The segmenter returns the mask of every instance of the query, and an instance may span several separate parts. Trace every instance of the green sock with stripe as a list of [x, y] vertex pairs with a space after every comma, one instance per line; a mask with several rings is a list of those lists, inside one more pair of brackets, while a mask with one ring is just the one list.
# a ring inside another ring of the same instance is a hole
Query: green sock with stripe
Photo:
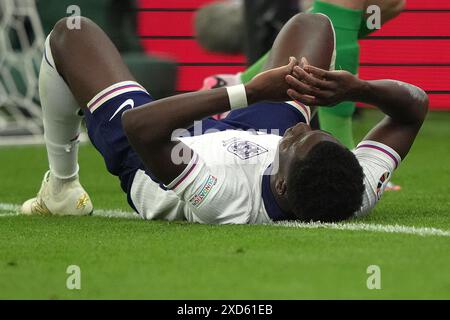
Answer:
[[[336, 67], [337, 70], [345, 70], [357, 75], [359, 64], [359, 50], [358, 36], [363, 16], [363, 10], [354, 10], [331, 4], [320, 1], [315, 1], [311, 12], [316, 13], [322, 13], [328, 16], [333, 23], [336, 33], [336, 48], [337, 52]], [[321, 128], [331, 133], [346, 146], [351, 149], [355, 146], [352, 129], [352, 116], [355, 110], [355, 103], [351, 102], [344, 102], [332, 108], [319, 108], [319, 120]]]

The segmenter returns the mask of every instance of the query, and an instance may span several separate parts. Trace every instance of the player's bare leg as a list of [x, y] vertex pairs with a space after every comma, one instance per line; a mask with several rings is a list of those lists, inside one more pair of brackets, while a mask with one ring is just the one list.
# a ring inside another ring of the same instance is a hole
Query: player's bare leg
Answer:
[[66, 19], [60, 20], [55, 26], [50, 38], [50, 43], [57, 70], [63, 77], [80, 106], [85, 108], [90, 99], [101, 90], [110, 85], [122, 81], [134, 81], [134, 78], [124, 63], [117, 49], [101, 28], [87, 18], [81, 17], [81, 26], [79, 30], [68, 29], [66, 23]]
[[300, 62], [302, 58], [306, 58], [310, 64], [325, 69], [329, 69], [332, 62], [335, 49], [335, 43], [333, 27], [329, 18], [324, 15], [318, 14], [310, 14], [302, 13], [295, 16], [289, 20], [281, 30], [274, 43], [268, 60], [263, 69], [267, 70], [285, 65], [291, 56], [296, 57]]
[[[234, 74], [222, 74], [211, 76], [205, 79], [203, 85], [202, 90], [210, 89], [225, 86], [230, 86], [242, 83], [246, 83], [259, 73], [261, 72], [266, 61], [268, 53], [257, 62], [242, 73]], [[381, 23], [384, 24], [398, 16], [403, 10], [407, 0], [378, 0], [358, 1], [351, 0], [343, 2], [340, 0], [335, 1], [331, 0], [328, 2], [340, 5], [346, 5], [354, 9], [361, 9], [363, 6], [366, 13], [368, 6], [374, 5], [379, 6], [381, 10]], [[362, 23], [359, 37], [362, 38], [372, 31], [367, 29], [366, 20], [370, 14], [366, 14], [366, 18]], [[311, 10], [314, 0], [303, 0], [301, 8], [304, 13]]]
[[[335, 45], [335, 35], [332, 23], [329, 18], [321, 14], [314, 14], [300, 13], [289, 20], [282, 29], [276, 39], [270, 52], [267, 62], [264, 67], [265, 71], [285, 65], [285, 63], [291, 56], [296, 57], [301, 62], [304, 57], [310, 65], [319, 67], [326, 70], [330, 69], [334, 64], [336, 52]], [[310, 108], [314, 112], [315, 108]]]
[[87, 193], [78, 181], [77, 140], [81, 124], [80, 108], [87, 112], [86, 105], [98, 93], [112, 84], [134, 80], [115, 47], [103, 31], [89, 19], [81, 18], [81, 29], [68, 29], [66, 19], [59, 20], [46, 43], [46, 52], [40, 72], [40, 93], [43, 110], [46, 141], [50, 170], [45, 174], [41, 188], [36, 198], [31, 199], [25, 202], [22, 208], [23, 214], [48, 214], [81, 215], [89, 214], [93, 209], [92, 203]]
[[[291, 56], [295, 57], [300, 61], [304, 57], [313, 65], [325, 69], [329, 69], [335, 57], [335, 39], [334, 32], [331, 21], [326, 16], [319, 14], [314, 14], [300, 13], [291, 18], [284, 26], [277, 37], [274, 43], [271, 51], [268, 57], [268, 61], [264, 63], [261, 71], [267, 70], [285, 65]], [[210, 89], [216, 86], [205, 84], [204, 89]], [[227, 86], [237, 84], [232, 81], [228, 81]], [[230, 75], [230, 79], [234, 76]], [[225, 117], [223, 115], [219, 118]]]
[[[339, 25], [337, 29], [337, 40], [338, 61], [339, 66], [349, 71], [356, 72], [357, 68], [357, 58], [359, 47], [356, 39], [365, 37], [373, 31], [368, 28], [367, 21], [369, 14], [356, 25], [352, 20], [359, 18], [348, 19], [344, 18], [350, 13], [346, 10], [355, 10], [363, 12], [367, 12], [369, 6], [375, 5], [380, 8], [381, 16], [381, 23], [383, 24], [399, 15], [402, 11], [407, 1], [404, 0], [320, 0], [323, 4], [316, 8], [313, 12], [326, 12]], [[354, 104], [345, 102], [340, 108], [321, 110], [321, 125], [328, 131], [332, 133], [346, 145], [351, 149], [354, 145], [351, 124], [351, 116], [355, 107]], [[203, 89], [209, 89], [224, 86], [230, 86], [242, 83], [246, 83], [262, 71], [264, 65], [268, 57], [267, 53], [257, 62], [242, 73], [231, 75], [217, 75], [209, 77], [205, 79]], [[302, 9], [306, 12], [313, 9], [313, 5], [316, 0], [302, 0]], [[326, 4], [338, 6], [334, 10], [329, 8]], [[340, 114], [335, 116], [335, 112]], [[224, 115], [219, 115], [220, 119]], [[354, 32], [348, 31], [354, 29]]]

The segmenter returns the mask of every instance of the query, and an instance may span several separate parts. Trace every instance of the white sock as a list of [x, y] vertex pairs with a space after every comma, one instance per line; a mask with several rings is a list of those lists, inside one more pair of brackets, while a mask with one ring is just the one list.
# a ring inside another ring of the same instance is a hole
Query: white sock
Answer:
[[55, 65], [52, 55], [49, 42], [50, 36], [48, 36], [45, 43], [45, 51], [41, 66], [39, 77], [39, 90], [43, 114], [43, 118], [45, 135], [45, 139], [51, 175], [59, 179], [70, 179], [77, 175], [79, 170], [78, 161], [78, 148], [81, 118], [78, 114], [80, 109], [74, 97], [69, 88], [57, 71]]

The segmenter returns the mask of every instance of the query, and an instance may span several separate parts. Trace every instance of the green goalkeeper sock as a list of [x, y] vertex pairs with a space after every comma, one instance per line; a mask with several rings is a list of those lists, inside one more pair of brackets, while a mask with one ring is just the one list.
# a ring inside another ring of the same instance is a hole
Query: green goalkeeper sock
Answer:
[[[354, 74], [358, 73], [359, 59], [359, 52], [358, 35], [364, 13], [360, 10], [354, 10], [331, 4], [319, 1], [315, 1], [311, 12], [316, 13], [322, 13], [328, 16], [333, 23], [336, 33], [336, 48], [337, 52], [336, 69], [341, 70], [346, 70]], [[319, 108], [319, 120], [321, 128], [331, 133], [346, 146], [351, 149], [355, 146], [352, 129], [352, 116], [355, 110], [355, 103], [351, 102], [344, 102], [333, 108]]]
[[264, 66], [268, 59], [270, 52], [269, 52], [259, 59], [256, 63], [251, 66], [241, 74], [241, 80], [243, 84], [247, 83], [250, 81], [257, 75], [263, 71]]

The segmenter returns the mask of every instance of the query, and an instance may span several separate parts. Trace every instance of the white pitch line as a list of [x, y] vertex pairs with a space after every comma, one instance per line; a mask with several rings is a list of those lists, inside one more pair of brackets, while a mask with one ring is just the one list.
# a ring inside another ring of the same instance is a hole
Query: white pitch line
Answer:
[[[0, 203], [0, 212], [4, 211], [13, 212], [16, 214], [19, 212], [20, 208], [18, 205], [2, 203]], [[2, 216], [5, 214], [1, 214]]]
[[[349, 231], [363, 231], [381, 233], [406, 234], [425, 237], [429, 236], [450, 237], [450, 230], [444, 230], [435, 228], [421, 227], [416, 227], [397, 225], [366, 224], [364, 223], [311, 223], [289, 222], [281, 222], [270, 225], [277, 227], [283, 227], [303, 229], [327, 229]], [[100, 217], [111, 218], [141, 219], [136, 213], [119, 210], [106, 210], [100, 209], [94, 211], [93, 216], [98, 216]], [[12, 204], [0, 203], [0, 217], [9, 217], [19, 215], [20, 206]]]
[[289, 222], [281, 222], [274, 225], [281, 227], [285, 227], [305, 229], [331, 229], [335, 230], [358, 231], [364, 231], [384, 233], [391, 233], [406, 234], [422, 236], [433, 236], [450, 237], [450, 230], [444, 230], [435, 228], [421, 227], [414, 227], [398, 225], [365, 224], [363, 223], [311, 223]]
[[143, 219], [137, 214], [132, 212], [128, 212], [119, 210], [104, 210], [100, 209], [98, 210], [94, 210], [93, 214], [91, 215], [96, 216], [108, 218], [115, 218], [134, 219]]
[[0, 212], [0, 218], [6, 217], [10, 217], [17, 216], [20, 214], [16, 212], [10, 213], [1, 213], [1, 209]]
[[[131, 212], [127, 212], [119, 210], [107, 210], [99, 209], [94, 211], [92, 215], [95, 216], [110, 218], [116, 218], [137, 219], [142, 219], [135, 213]], [[15, 216], [19, 215], [20, 206], [12, 204], [0, 203], [0, 217], [6, 217]]]

